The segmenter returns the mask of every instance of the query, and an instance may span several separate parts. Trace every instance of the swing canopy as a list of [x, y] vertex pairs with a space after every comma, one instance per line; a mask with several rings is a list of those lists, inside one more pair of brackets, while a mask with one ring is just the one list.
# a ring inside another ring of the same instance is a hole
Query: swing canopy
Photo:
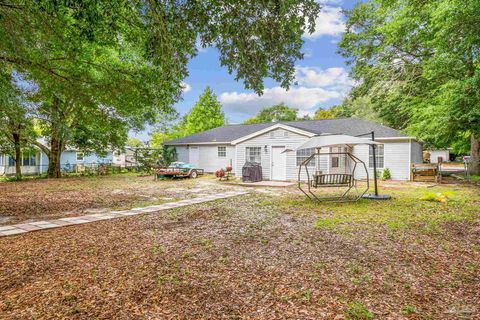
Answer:
[[375, 145], [379, 145], [380, 143], [362, 138], [341, 134], [335, 135], [323, 135], [315, 136], [311, 138], [307, 141], [295, 149], [296, 150], [306, 149], [313, 148], [332, 147], [339, 146], [350, 146], [362, 144]]

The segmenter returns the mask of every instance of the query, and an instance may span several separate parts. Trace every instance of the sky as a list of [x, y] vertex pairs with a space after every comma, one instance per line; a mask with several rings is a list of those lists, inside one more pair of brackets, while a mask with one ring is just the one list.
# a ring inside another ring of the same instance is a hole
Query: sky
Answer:
[[[225, 67], [221, 67], [218, 57], [218, 53], [215, 48], [200, 48], [198, 55], [188, 63], [189, 75], [185, 80], [185, 88], [182, 99], [174, 106], [181, 116], [189, 111], [207, 86], [210, 86], [220, 101], [228, 123], [240, 123], [256, 114], [262, 108], [283, 102], [291, 107], [298, 108], [300, 117], [306, 114], [312, 115], [319, 107], [328, 108], [339, 103], [352, 86], [353, 82], [348, 75], [349, 70], [345, 63], [344, 58], [337, 53], [337, 44], [345, 28], [345, 18], [341, 10], [352, 8], [357, 0], [319, 0], [323, 8], [316, 22], [315, 33], [304, 35], [303, 51], [305, 58], [296, 62], [296, 85], [292, 85], [288, 91], [280, 87], [278, 83], [270, 79], [265, 79], [265, 89], [263, 95], [259, 96], [250, 90], [245, 90], [243, 82], [234, 81], [235, 74], [229, 74]], [[144, 139], [148, 136], [148, 130], [134, 135]]]

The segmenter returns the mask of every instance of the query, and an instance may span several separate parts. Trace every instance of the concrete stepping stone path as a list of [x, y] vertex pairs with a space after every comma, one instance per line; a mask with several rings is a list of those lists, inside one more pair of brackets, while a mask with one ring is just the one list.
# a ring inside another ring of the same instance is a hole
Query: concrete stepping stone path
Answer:
[[0, 226], [0, 237], [21, 234], [36, 231], [73, 225], [82, 224], [128, 216], [151, 213], [174, 208], [227, 198], [234, 197], [248, 193], [244, 191], [228, 191], [228, 192], [206, 195], [201, 195], [196, 198], [183, 200], [176, 202], [166, 203], [161, 205], [157, 205], [120, 211], [115, 211], [72, 217], [61, 218], [53, 220], [23, 223], [12, 225]]

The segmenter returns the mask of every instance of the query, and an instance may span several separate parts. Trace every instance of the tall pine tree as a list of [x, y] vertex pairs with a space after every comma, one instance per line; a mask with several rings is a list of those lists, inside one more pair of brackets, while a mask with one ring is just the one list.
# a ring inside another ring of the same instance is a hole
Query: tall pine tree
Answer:
[[225, 124], [225, 116], [221, 109], [221, 105], [216, 96], [212, 91], [210, 87], [207, 87], [188, 115], [184, 119], [184, 126], [183, 131], [185, 135], [189, 135], [222, 126]]

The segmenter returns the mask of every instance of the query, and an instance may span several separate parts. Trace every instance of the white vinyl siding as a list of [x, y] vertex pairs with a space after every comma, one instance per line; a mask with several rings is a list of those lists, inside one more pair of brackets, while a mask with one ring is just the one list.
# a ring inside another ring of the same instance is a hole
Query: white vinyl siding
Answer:
[[[213, 173], [221, 168], [225, 169], [229, 165], [235, 166], [235, 147], [228, 145], [193, 145], [199, 148], [199, 152], [198, 167], [203, 170], [207, 173]], [[176, 146], [177, 160], [183, 162], [190, 163], [189, 154], [189, 147], [185, 146]], [[225, 151], [225, 157], [219, 157], [219, 147], [223, 147]]]
[[[272, 146], [281, 146], [288, 150], [294, 150], [309, 139], [308, 137], [291, 131], [285, 136], [285, 129], [276, 129], [242, 142], [236, 145], [236, 161], [235, 172], [237, 176], [241, 177], [242, 172], [242, 168], [246, 160], [246, 147], [261, 147], [261, 162], [263, 179], [267, 180], [271, 180], [271, 150]], [[295, 151], [286, 151], [286, 180], [297, 180], [298, 175], [297, 158]], [[274, 131], [273, 135], [270, 134]]]
[[442, 158], [443, 163], [444, 162], [448, 162], [449, 160], [449, 151], [447, 150], [434, 150], [429, 152], [430, 154], [430, 162], [433, 163], [438, 163], [439, 158]]
[[[381, 174], [384, 168], [388, 168], [391, 172], [392, 180], [410, 180], [410, 142], [405, 140], [388, 140], [381, 141], [381, 137], [377, 141], [383, 144], [384, 154], [384, 164], [383, 168], [378, 168]], [[369, 178], [373, 180], [373, 168], [369, 167], [370, 158], [369, 145], [356, 145], [353, 149], [353, 154], [366, 163], [369, 173]], [[355, 175], [357, 179], [364, 179], [366, 176], [363, 169], [358, 169]]]

